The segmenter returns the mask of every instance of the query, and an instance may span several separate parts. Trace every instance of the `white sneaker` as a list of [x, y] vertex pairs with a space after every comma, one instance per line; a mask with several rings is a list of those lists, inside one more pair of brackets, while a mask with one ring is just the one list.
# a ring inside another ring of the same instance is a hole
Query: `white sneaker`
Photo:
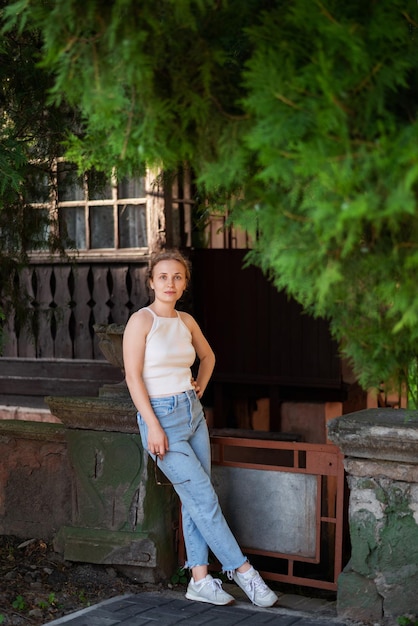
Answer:
[[215, 605], [228, 605], [235, 602], [234, 598], [223, 590], [221, 580], [217, 579], [213, 579], [211, 575], [207, 575], [205, 579], [195, 582], [193, 578], [190, 580], [185, 597], [190, 600], [214, 604]]
[[243, 574], [237, 571], [233, 572], [233, 579], [246, 594], [254, 605], [261, 607], [271, 607], [278, 601], [278, 597], [265, 583], [258, 572], [253, 568], [252, 568]]

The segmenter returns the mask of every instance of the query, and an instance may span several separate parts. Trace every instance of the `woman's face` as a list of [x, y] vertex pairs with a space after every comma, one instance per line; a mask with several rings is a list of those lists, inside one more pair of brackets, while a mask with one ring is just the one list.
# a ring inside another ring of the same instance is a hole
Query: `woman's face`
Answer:
[[161, 260], [154, 267], [150, 281], [150, 285], [155, 294], [155, 298], [163, 302], [176, 302], [182, 295], [187, 286], [186, 271], [182, 263], [176, 260]]

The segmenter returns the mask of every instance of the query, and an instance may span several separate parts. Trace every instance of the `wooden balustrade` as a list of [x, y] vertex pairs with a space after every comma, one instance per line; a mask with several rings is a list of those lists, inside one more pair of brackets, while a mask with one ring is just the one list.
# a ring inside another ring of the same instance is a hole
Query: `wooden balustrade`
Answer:
[[93, 329], [95, 324], [125, 324], [130, 313], [147, 304], [149, 296], [146, 284], [147, 262], [142, 260], [138, 262], [79, 262], [75, 265], [70, 263], [54, 262], [33, 263], [16, 277], [22, 293], [28, 296], [28, 315], [26, 323], [20, 323], [16, 312], [8, 315], [4, 328], [4, 344], [0, 359], [0, 404], [43, 406], [43, 397], [48, 395], [95, 396], [103, 384], [120, 382], [122, 375], [120, 369], [107, 363], [99, 347], [99, 340]]
[[118, 263], [113, 261], [108, 263], [80, 262], [75, 265], [70, 263], [34, 264], [23, 270], [17, 278], [21, 291], [28, 296], [28, 322], [22, 325], [15, 314], [8, 315], [5, 325], [5, 339], [2, 356], [18, 358], [83, 359], [103, 359], [93, 327], [97, 323], [110, 323], [125, 324], [131, 312], [145, 305], [148, 300], [148, 290], [146, 286], [147, 265], [145, 261], [135, 263]]

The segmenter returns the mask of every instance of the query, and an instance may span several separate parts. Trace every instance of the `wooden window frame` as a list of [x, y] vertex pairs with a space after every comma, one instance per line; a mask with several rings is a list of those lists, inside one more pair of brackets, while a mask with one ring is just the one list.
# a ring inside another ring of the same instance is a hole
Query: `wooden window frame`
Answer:
[[[152, 211], [155, 210], [156, 198], [163, 195], [159, 190], [155, 191], [153, 183], [154, 176], [147, 170], [144, 176], [144, 195], [140, 197], [119, 197], [119, 183], [115, 170], [109, 182], [111, 189], [111, 197], [91, 200], [88, 196], [88, 172], [82, 175], [83, 183], [83, 199], [77, 200], [59, 200], [58, 193], [58, 171], [60, 163], [71, 163], [62, 159], [57, 159], [53, 162], [52, 171], [52, 177], [53, 183], [51, 187], [49, 203], [30, 203], [34, 209], [46, 209], [54, 216], [58, 228], [59, 211], [63, 208], [84, 208], [86, 247], [74, 250], [74, 255], [78, 261], [87, 260], [101, 260], [105, 259], [120, 260], [136, 259], [140, 256], [148, 255], [153, 241], [152, 222]], [[146, 246], [127, 247], [120, 247], [119, 216], [120, 208], [127, 205], [142, 206], [145, 210], [146, 231], [144, 234], [147, 244]], [[115, 247], [91, 248], [91, 238], [90, 215], [91, 207], [113, 206], [113, 232]], [[30, 258], [34, 260], [47, 259], [51, 260], [51, 254], [46, 251], [35, 251], [30, 253]], [[68, 253], [72, 255], [73, 251], [69, 248]]]

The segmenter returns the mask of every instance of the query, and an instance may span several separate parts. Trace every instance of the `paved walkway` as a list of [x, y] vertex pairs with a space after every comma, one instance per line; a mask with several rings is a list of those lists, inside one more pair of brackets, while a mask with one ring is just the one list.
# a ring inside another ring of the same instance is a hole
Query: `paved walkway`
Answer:
[[[293, 595], [280, 596], [279, 606], [263, 610], [250, 604], [246, 597], [238, 597], [236, 585], [232, 591], [238, 602], [231, 606], [220, 607], [186, 600], [182, 592], [166, 590], [161, 592], [141, 592], [113, 598], [48, 623], [48, 626], [142, 626], [150, 625], [167, 626], [178, 624], [190, 626], [232, 626], [236, 625], [249, 626], [265, 625], [274, 626], [340, 626], [345, 623], [336, 618], [335, 603]], [[223, 585], [227, 591], [227, 585]]]

